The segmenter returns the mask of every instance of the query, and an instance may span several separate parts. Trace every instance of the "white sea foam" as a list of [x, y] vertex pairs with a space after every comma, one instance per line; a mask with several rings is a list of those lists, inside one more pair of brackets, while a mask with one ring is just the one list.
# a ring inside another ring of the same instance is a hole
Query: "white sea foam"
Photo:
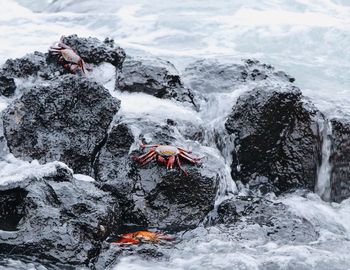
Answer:
[[57, 170], [57, 166], [65, 167], [68, 168], [64, 163], [56, 161], [52, 162], [42, 165], [36, 160], [29, 162], [25, 161], [15, 158], [12, 154], [8, 154], [8, 155], [0, 159], [0, 185], [6, 185], [15, 182], [22, 181], [29, 178], [34, 177], [39, 178], [50, 175], [54, 174]]
[[[63, 0], [59, 1], [43, 0], [2, 0], [0, 12], [0, 64], [8, 58], [20, 57], [35, 50], [44, 51], [62, 35], [75, 34], [82, 36], [111, 37], [124, 48], [128, 54], [144, 56], [150, 54], [174, 61], [181, 71], [188, 61], [203, 57], [223, 60], [255, 57], [291, 74], [306, 96], [310, 97], [320, 110], [333, 117], [350, 115], [350, 50], [347, 49], [350, 43], [350, 6], [347, 0], [278, 0], [252, 1], [240, 0], [234, 1], [218, 0], [194, 1], [135, 0], [131, 2], [127, 0], [114, 1], [106, 0]], [[217, 228], [197, 229], [191, 237], [179, 244], [166, 261], [145, 260], [139, 257], [125, 257], [114, 269], [172, 269], [270, 269], [331, 269], [346, 270], [350, 264], [349, 250], [350, 218], [349, 199], [339, 204], [323, 202], [315, 193], [304, 196], [295, 194], [279, 199], [296, 215], [306, 219], [321, 232], [316, 242], [303, 245], [284, 244], [269, 242], [259, 237], [253, 240], [237, 241], [229, 231], [221, 231]], [[115, 74], [112, 65], [105, 64], [88, 74], [103, 84], [111, 93], [122, 101], [119, 114], [126, 118], [144, 117], [162, 122], [168, 118], [181, 121], [190, 119], [195, 124], [205, 126], [207, 131], [219, 130], [224, 117], [239, 94], [247, 89], [236, 89], [230, 93], [217, 94], [210, 97], [199, 113], [182, 104], [142, 94], [121, 93], [114, 91]], [[0, 184], [3, 185], [35, 175], [39, 177], [54, 172], [56, 162], [42, 165], [35, 161], [26, 163], [9, 155], [0, 160]], [[220, 162], [229, 164], [228, 155], [215, 148], [209, 134], [203, 151], [218, 158]], [[230, 180], [230, 168], [226, 165], [221, 188], [231, 194], [218, 194], [218, 201], [235, 192], [236, 186]], [[0, 97], [0, 111], [6, 108], [11, 100]], [[75, 175], [78, 180], [94, 181], [89, 176]], [[253, 225], [244, 233], [260, 229]], [[22, 262], [15, 262], [19, 267]]]

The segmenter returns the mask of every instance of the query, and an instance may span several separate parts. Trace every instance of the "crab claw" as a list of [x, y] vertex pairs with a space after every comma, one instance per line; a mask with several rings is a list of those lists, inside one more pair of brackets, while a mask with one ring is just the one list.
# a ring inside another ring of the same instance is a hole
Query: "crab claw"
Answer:
[[174, 238], [170, 236], [163, 233], [158, 232], [144, 231], [138, 231], [133, 233], [129, 233], [121, 235], [119, 240], [115, 242], [113, 242], [113, 244], [124, 245], [135, 245], [143, 243], [159, 243], [161, 239], [162, 240], [166, 240], [169, 241], [174, 240]]
[[146, 149], [146, 145], [144, 144], [143, 143], [140, 139], [139, 141], [139, 144], [140, 148], [144, 149], [145, 147]]
[[140, 241], [134, 237], [134, 233], [128, 233], [120, 236], [119, 240], [115, 242], [112, 242], [112, 244], [125, 245], [135, 245], [140, 243]]

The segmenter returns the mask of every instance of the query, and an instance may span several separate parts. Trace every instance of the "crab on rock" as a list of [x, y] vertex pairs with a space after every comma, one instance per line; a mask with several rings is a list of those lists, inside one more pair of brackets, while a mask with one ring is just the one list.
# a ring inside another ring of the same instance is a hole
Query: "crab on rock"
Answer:
[[144, 149], [145, 148], [151, 148], [148, 152], [140, 156], [133, 156], [132, 158], [137, 161], [143, 166], [152, 161], [152, 160], [156, 160], [161, 163], [166, 165], [167, 169], [173, 169], [175, 161], [179, 169], [183, 171], [185, 175], [188, 175], [186, 171], [182, 169], [180, 159], [180, 157], [188, 161], [193, 164], [198, 164], [204, 157], [196, 157], [190, 154], [193, 152], [191, 150], [187, 150], [183, 148], [169, 145], [162, 145], [158, 144], [150, 145], [146, 145], [140, 142], [140, 147]]
[[63, 43], [64, 36], [62, 36], [59, 42], [53, 46], [50, 47], [49, 52], [55, 55], [60, 55], [58, 62], [63, 65], [63, 67], [70, 71], [71, 73], [75, 74], [78, 69], [80, 69], [86, 75], [87, 65], [84, 61], [72, 48], [67, 45]]
[[165, 234], [159, 232], [143, 231], [139, 231], [132, 233], [128, 233], [121, 235], [119, 240], [115, 242], [113, 242], [114, 244], [125, 245], [136, 245], [142, 243], [158, 243], [162, 240], [168, 240], [166, 241], [174, 240], [174, 238]]

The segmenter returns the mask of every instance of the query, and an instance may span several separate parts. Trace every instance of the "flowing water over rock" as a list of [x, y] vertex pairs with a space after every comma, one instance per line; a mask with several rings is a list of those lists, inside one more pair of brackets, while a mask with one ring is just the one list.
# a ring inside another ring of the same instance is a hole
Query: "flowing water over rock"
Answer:
[[[328, 11], [323, 10], [313, 1], [263, 1], [256, 5], [251, 2], [204, 1], [201, 5], [194, 1], [166, 3], [162, 1], [137, 2], [120, 1], [116, 4], [106, 1], [55, 1], [5, 0], [0, 25], [4, 42], [1, 47], [0, 106], [2, 113], [0, 127], [0, 251], [0, 269], [158, 269], [332, 269], [347, 270], [350, 265], [349, 132], [349, 55], [342, 44], [349, 44], [349, 5], [343, 1], [322, 0]], [[182, 163], [189, 176], [153, 163], [140, 167], [130, 159], [130, 155], [141, 155], [138, 140], [148, 143], [174, 144], [192, 150], [196, 156], [206, 156], [201, 166]], [[63, 34], [67, 35], [66, 42], [79, 48], [79, 52], [93, 67], [87, 78], [71, 75], [46, 54], [48, 47]], [[164, 230], [176, 237], [175, 241], [159, 245], [149, 244], [124, 248], [111, 244], [119, 233], [146, 228]], [[254, 60], [238, 60], [255, 57], [275, 66]], [[55, 160], [63, 161], [74, 169], [74, 175], [66, 165]], [[25, 28], [17, 28], [21, 20], [25, 21]], [[90, 36], [99, 38], [79, 39]]]

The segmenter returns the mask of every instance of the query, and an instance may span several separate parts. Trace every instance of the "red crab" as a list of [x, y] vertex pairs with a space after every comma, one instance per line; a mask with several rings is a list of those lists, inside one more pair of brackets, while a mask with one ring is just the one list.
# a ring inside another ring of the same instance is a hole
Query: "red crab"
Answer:
[[158, 232], [142, 231], [138, 231], [133, 233], [129, 233], [121, 235], [119, 240], [115, 242], [113, 242], [113, 244], [126, 245], [136, 245], [142, 243], [158, 243], [162, 240], [168, 240], [166, 241], [174, 240], [174, 238], [168, 235]]
[[51, 46], [49, 50], [52, 54], [56, 55], [60, 55], [58, 62], [61, 64], [68, 70], [72, 73], [75, 74], [78, 69], [80, 69], [86, 75], [87, 65], [84, 61], [72, 48], [62, 42], [64, 37], [63, 35], [60, 40], [56, 45], [57, 46]]
[[137, 161], [143, 166], [152, 161], [152, 160], [156, 160], [161, 163], [166, 165], [167, 169], [172, 169], [175, 162], [181, 171], [182, 170], [186, 176], [188, 175], [186, 171], [181, 168], [180, 157], [194, 164], [198, 164], [204, 157], [196, 157], [190, 154], [193, 152], [191, 150], [187, 150], [183, 148], [169, 145], [162, 145], [158, 144], [150, 145], [146, 145], [140, 142], [140, 148], [152, 148], [148, 152], [140, 156], [133, 156], [132, 158]]

